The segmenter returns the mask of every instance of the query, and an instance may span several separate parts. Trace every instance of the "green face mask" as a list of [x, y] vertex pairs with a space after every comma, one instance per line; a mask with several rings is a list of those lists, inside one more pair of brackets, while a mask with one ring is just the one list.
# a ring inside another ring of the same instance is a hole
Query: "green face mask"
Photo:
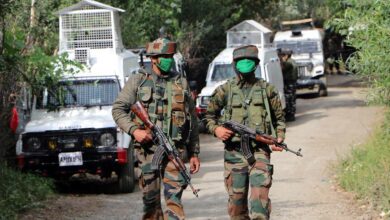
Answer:
[[247, 74], [253, 72], [256, 68], [256, 62], [254, 60], [248, 59], [241, 59], [243, 60], [239, 60], [236, 64], [236, 68], [239, 72], [243, 74]]
[[159, 63], [158, 62], [157, 67], [164, 72], [168, 72], [171, 68], [173, 63], [173, 58], [168, 58], [160, 57], [159, 59], [158, 57]]

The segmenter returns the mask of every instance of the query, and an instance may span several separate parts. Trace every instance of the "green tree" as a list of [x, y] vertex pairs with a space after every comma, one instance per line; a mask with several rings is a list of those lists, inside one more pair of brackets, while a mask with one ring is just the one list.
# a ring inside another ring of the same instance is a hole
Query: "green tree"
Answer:
[[390, 18], [388, 15], [390, 11], [390, 2], [386, 0], [371, 1], [369, 0], [348, 0], [334, 9], [337, 13], [327, 25], [335, 27], [338, 32], [346, 36], [346, 42], [357, 49], [357, 51], [348, 64], [350, 68], [354, 70], [368, 82], [371, 87], [368, 99], [370, 101], [390, 105], [390, 71], [388, 51], [390, 51]]
[[[0, 4], [1, 9], [0, 14], [0, 124], [0, 144], [0, 159], [3, 159], [7, 152], [14, 152], [15, 138], [9, 127], [11, 111], [14, 104], [9, 97], [18, 96], [22, 86], [28, 85], [32, 90], [34, 94], [38, 94], [44, 87], [54, 87], [64, 73], [74, 73], [81, 66], [67, 59], [65, 55], [54, 55], [56, 48], [52, 42], [53, 41], [50, 29], [56, 29], [49, 24], [52, 22], [51, 18], [43, 19], [42, 10], [46, 10], [45, 6], [39, 9], [38, 4], [27, 4], [27, 1], [2, 0]], [[32, 12], [31, 15], [24, 13], [26, 10]], [[21, 14], [21, 17], [16, 16]], [[47, 21], [48, 23], [42, 22]]]

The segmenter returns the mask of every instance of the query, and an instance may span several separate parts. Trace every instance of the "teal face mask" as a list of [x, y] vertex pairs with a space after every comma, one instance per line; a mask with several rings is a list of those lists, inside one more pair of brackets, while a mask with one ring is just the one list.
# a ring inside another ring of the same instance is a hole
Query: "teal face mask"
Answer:
[[256, 62], [254, 60], [248, 59], [243, 59], [236, 62], [236, 68], [239, 72], [243, 74], [247, 74], [253, 72], [256, 68]]
[[167, 58], [161, 57], [157, 59], [160, 61], [158, 62], [160, 63], [156, 64], [159, 69], [164, 72], [169, 72], [170, 68], [171, 69], [173, 62], [173, 58]]

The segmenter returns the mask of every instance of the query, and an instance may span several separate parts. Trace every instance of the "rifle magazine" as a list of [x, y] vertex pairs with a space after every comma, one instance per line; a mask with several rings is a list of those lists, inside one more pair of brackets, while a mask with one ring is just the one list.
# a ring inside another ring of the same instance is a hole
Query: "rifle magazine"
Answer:
[[159, 170], [161, 166], [165, 151], [163, 147], [162, 146], [158, 146], [155, 152], [154, 153], [152, 160], [151, 167], [152, 170]]

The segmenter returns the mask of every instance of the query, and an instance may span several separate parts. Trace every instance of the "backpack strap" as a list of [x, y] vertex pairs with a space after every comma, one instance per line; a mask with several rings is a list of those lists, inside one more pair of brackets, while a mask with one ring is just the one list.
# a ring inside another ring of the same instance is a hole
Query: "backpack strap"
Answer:
[[272, 120], [270, 108], [269, 103], [268, 94], [266, 92], [266, 85], [265, 81], [262, 85], [262, 94], [266, 109], [267, 113], [267, 118], [270, 122], [272, 135], [274, 137], [276, 137], [276, 134], [274, 126]]
[[228, 87], [228, 91], [227, 104], [225, 109], [224, 116], [225, 121], [230, 120], [231, 120], [232, 114], [232, 95], [233, 97], [232, 88], [232, 80], [227, 80]]

